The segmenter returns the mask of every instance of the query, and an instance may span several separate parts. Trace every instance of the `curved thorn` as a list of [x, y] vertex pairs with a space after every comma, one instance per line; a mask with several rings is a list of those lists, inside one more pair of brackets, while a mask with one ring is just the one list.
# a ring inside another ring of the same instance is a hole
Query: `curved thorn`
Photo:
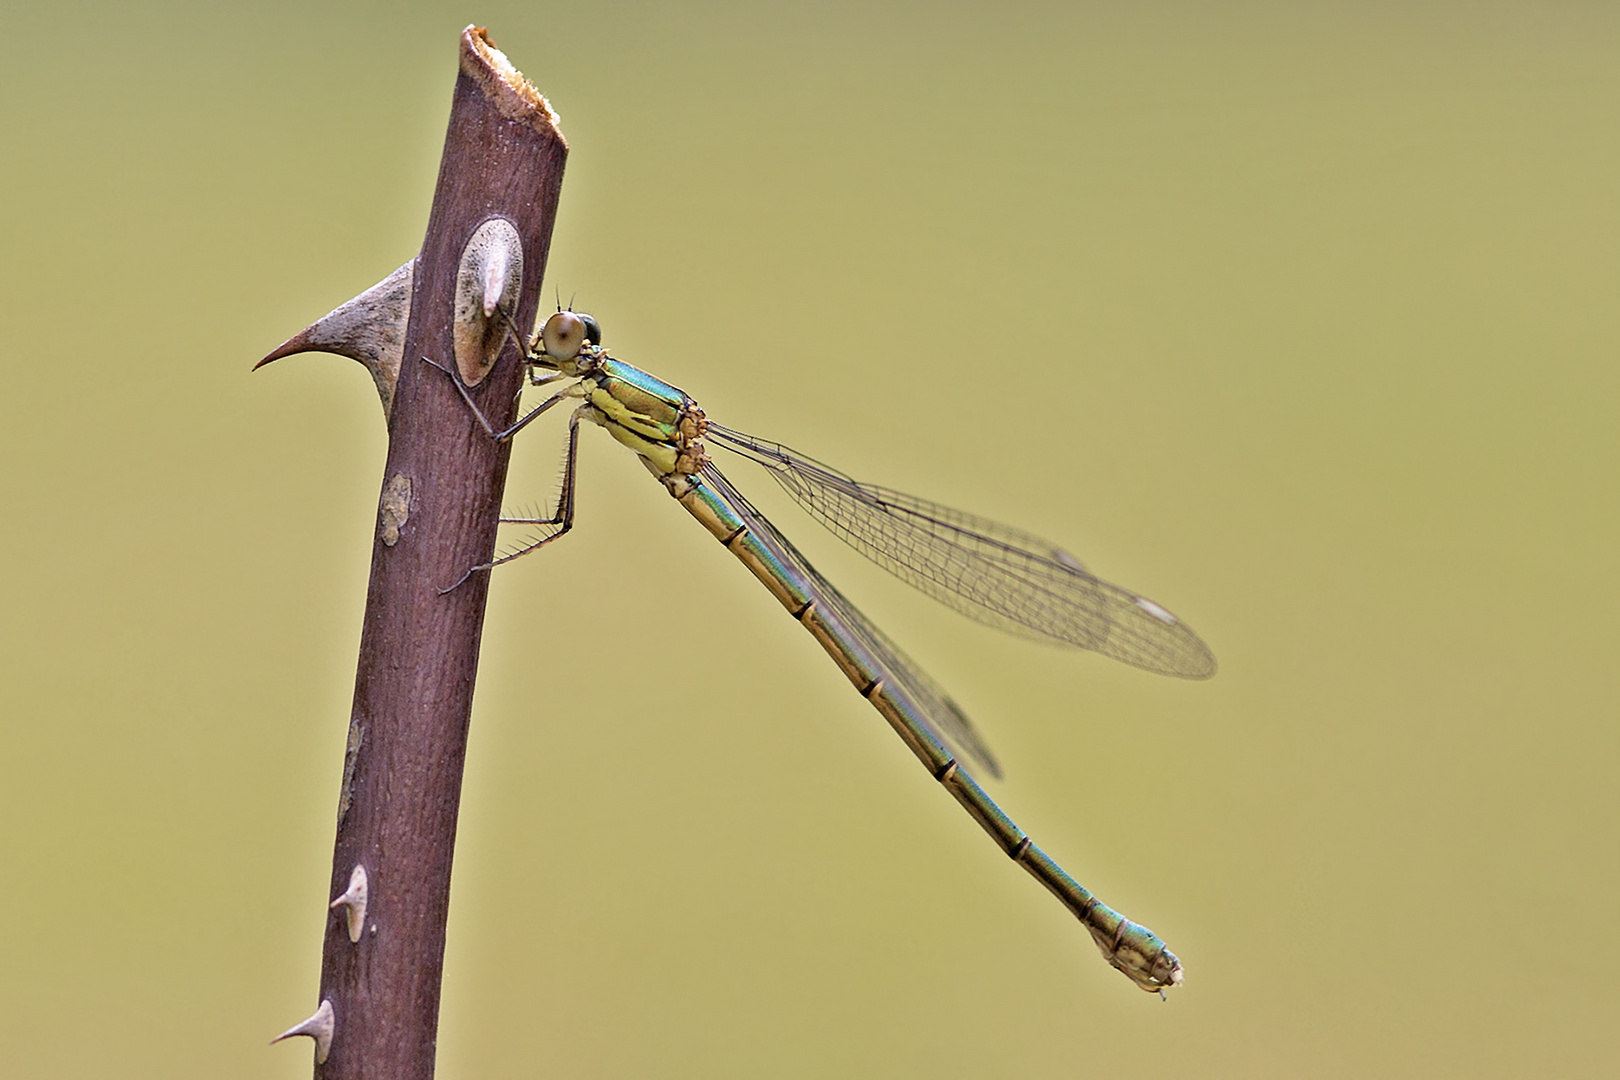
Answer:
[[357, 864], [352, 871], [347, 890], [330, 903], [329, 910], [336, 910], [342, 906], [346, 912], [348, 934], [351, 943], [358, 943], [362, 934], [368, 900], [368, 877], [363, 865]]
[[327, 1060], [332, 1044], [335, 1027], [335, 1018], [330, 999], [324, 999], [315, 1013], [304, 1021], [270, 1040], [271, 1045], [295, 1036], [309, 1036], [315, 1041], [315, 1058], [317, 1064], [322, 1064]]
[[404, 348], [404, 340], [411, 304], [415, 259], [411, 259], [370, 289], [330, 312], [271, 352], [254, 366], [254, 371], [277, 359], [302, 352], [321, 351], [346, 356], [363, 364], [373, 377], [386, 416], [390, 413]]

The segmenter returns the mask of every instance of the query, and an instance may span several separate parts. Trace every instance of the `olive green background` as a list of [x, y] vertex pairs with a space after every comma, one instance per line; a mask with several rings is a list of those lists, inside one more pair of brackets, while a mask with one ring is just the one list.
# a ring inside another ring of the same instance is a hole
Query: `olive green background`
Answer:
[[[713, 416], [880, 482], [1040, 531], [1197, 626], [1223, 664], [1213, 682], [1192, 685], [996, 635], [892, 581], [791, 508], [757, 469], [729, 469], [820, 565], [962, 700], [1005, 761], [995, 798], [1083, 883], [1163, 936], [1186, 964], [1187, 984], [1162, 1004], [1104, 965], [1081, 927], [983, 837], [779, 607], [608, 438], [584, 433], [579, 526], [567, 542], [497, 573], [485, 636], [457, 857], [440, 1038], [441, 1077], [1585, 1076], [1612, 1058], [1620, 927], [1616, 524], [1620, 13], [1598, 4], [695, 5], [373, 4], [70, 6], [0, 13], [0, 443], [0, 1063], [11, 1077], [306, 1077], [310, 1044], [264, 1042], [314, 1009], [336, 798], [385, 438], [370, 379], [349, 360], [309, 355], [248, 372], [269, 348], [413, 255], [425, 225], [463, 25], [476, 20], [553, 101], [572, 147], [547, 286], [600, 317], [614, 351], [694, 394]], [[560, 422], [523, 435], [509, 492], [517, 505], [548, 496], [561, 451]]]

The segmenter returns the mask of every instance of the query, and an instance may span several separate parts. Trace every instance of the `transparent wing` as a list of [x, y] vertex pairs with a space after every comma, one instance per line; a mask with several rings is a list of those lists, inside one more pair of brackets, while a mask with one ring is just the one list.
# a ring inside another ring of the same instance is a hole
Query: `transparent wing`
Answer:
[[711, 441], [764, 465], [800, 506], [857, 550], [902, 579], [975, 620], [1019, 635], [1056, 641], [1088, 649], [1153, 672], [1200, 680], [1215, 674], [1215, 657], [1197, 634], [1159, 604], [1095, 577], [1070, 553], [1042, 538], [986, 519], [893, 490], [861, 482], [786, 447], [711, 423], [708, 432]]
[[885, 677], [905, 691], [928, 722], [931, 732], [996, 778], [1002, 777], [1000, 766], [960, 706], [891, 639], [871, 622], [799, 552], [795, 546], [727, 480], [711, 462], [702, 471], [703, 480], [728, 503], [758, 539], [784, 564], [797, 572], [823, 612], [829, 611], [850, 632], [861, 648], [885, 670]]

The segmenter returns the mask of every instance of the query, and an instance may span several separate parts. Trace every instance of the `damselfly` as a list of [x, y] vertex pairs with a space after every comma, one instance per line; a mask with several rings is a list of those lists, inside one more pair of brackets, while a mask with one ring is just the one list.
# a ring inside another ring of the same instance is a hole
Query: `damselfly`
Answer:
[[531, 386], [573, 380], [503, 431], [490, 424], [455, 373], [426, 357], [421, 359], [445, 372], [491, 438], [506, 440], [562, 401], [579, 401], [569, 420], [564, 474], [554, 514], [501, 518], [502, 523], [538, 527], [536, 536], [468, 574], [523, 556], [564, 535], [572, 525], [580, 421], [596, 423], [634, 452], [677, 501], [748, 568], [813, 636], [926, 767], [1009, 856], [1049, 889], [1087, 928], [1106, 960], [1143, 989], [1159, 992], [1182, 981], [1182, 964], [1157, 936], [1103, 904], [1029, 840], [970, 776], [952, 748], [994, 777], [1001, 770], [969, 720], [948, 694], [810, 564], [794, 545], [737, 490], [706, 453], [711, 444], [763, 465], [798, 504], [866, 557], [971, 618], [1020, 635], [1078, 646], [1147, 670], [1196, 680], [1215, 673], [1214, 656], [1196, 634], [1161, 605], [1092, 576], [1068, 551], [1030, 534], [919, 498], [861, 482], [790, 449], [711, 422], [691, 396], [608, 354], [595, 319], [569, 310], [552, 314], [525, 350]]

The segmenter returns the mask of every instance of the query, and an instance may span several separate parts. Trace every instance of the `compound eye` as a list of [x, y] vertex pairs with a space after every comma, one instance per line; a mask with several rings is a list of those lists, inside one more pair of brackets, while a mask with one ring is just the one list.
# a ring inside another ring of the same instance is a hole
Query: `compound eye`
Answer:
[[544, 352], [554, 360], [565, 362], [575, 359], [586, 341], [594, 322], [571, 311], [561, 311], [550, 316], [542, 328], [541, 339]]
[[586, 339], [592, 346], [601, 346], [602, 332], [599, 324], [591, 315], [581, 312], [576, 314], [584, 322], [586, 329]]

